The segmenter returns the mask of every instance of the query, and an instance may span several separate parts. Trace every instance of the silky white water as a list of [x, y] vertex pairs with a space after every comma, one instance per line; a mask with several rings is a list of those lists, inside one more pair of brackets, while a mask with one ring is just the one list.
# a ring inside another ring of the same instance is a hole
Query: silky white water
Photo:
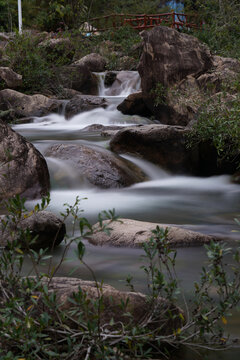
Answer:
[[[240, 185], [232, 184], [230, 177], [226, 175], [201, 178], [186, 176], [174, 176], [155, 165], [133, 156], [123, 155], [123, 157], [139, 166], [147, 176], [149, 180], [123, 189], [114, 189], [102, 190], [89, 183], [70, 163], [52, 158], [46, 158], [51, 176], [51, 202], [48, 210], [59, 213], [65, 210], [64, 203], [73, 204], [77, 196], [88, 199], [80, 202], [85, 215], [91, 223], [96, 222], [100, 211], [114, 208], [119, 216], [138, 220], [169, 224], [177, 224], [184, 227], [209, 234], [214, 234], [232, 242], [239, 238], [238, 227], [234, 220], [240, 213]], [[122, 114], [115, 108], [127, 95], [140, 90], [140, 80], [136, 72], [130, 73], [123, 76], [123, 83], [112, 88], [105, 88], [104, 83], [104, 73], [99, 73], [99, 95], [107, 98], [109, 105], [105, 110], [101, 108], [78, 114], [69, 120], [65, 119], [64, 115], [54, 114], [41, 118], [35, 118], [33, 123], [15, 125], [14, 129], [29, 139], [44, 154], [47, 148], [55, 143], [79, 143], [104, 147], [108, 146], [109, 139], [102, 137], [99, 132], [84, 129], [93, 124], [125, 126], [132, 124], [140, 124], [151, 123], [151, 120], [137, 116], [128, 116]], [[140, 249], [132, 249], [105, 247], [95, 247], [86, 243], [87, 249], [85, 260], [91, 265], [99, 280], [103, 280], [119, 288], [123, 288], [126, 275], [130, 273], [134, 274], [136, 287], [140, 290], [146, 290], [143, 279], [144, 275], [139, 268], [141, 264], [139, 257], [142, 252]], [[178, 249], [177, 270], [185, 288], [190, 291], [193, 281], [197, 279], [201, 268], [205, 260], [205, 248]], [[77, 267], [73, 276], [89, 278], [89, 274], [80, 266], [76, 259], [73, 245], [67, 256], [73, 261], [65, 261], [57, 274], [67, 276], [73, 268]], [[63, 251], [63, 244], [54, 251], [54, 264], [60, 259]], [[239, 333], [240, 328], [233, 327], [232, 333]], [[71, 229], [71, 221], [67, 221], [67, 228]], [[30, 201], [27, 206], [31, 207], [36, 201]]]

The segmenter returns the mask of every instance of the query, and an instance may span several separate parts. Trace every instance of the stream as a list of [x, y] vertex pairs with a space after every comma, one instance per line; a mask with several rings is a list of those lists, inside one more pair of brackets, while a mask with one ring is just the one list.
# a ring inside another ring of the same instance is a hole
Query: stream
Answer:
[[[91, 184], [69, 164], [61, 160], [46, 157], [50, 173], [51, 183], [51, 202], [48, 209], [57, 214], [64, 210], [64, 203], [73, 204], [77, 196], [87, 199], [81, 201], [84, 216], [93, 224], [97, 221], [98, 212], [115, 208], [117, 216], [145, 221], [173, 224], [204, 233], [219, 236], [232, 244], [239, 239], [238, 227], [234, 220], [240, 213], [240, 186], [231, 183], [228, 175], [200, 178], [188, 176], [171, 175], [159, 167], [139, 158], [123, 155], [127, 159], [141, 168], [150, 180], [126, 188], [118, 189], [99, 189]], [[153, 123], [151, 120], [137, 116], [124, 115], [115, 108], [129, 94], [140, 90], [140, 79], [137, 72], [128, 72], [127, 80], [113, 89], [104, 87], [104, 73], [97, 74], [99, 81], [99, 96], [106, 98], [110, 105], [106, 109], [100, 108], [76, 115], [69, 120], [65, 119], [64, 114], [54, 114], [41, 118], [35, 118], [33, 123], [13, 125], [14, 130], [21, 134], [34, 144], [37, 149], [44, 154], [45, 150], [55, 143], [78, 143], [103, 147], [108, 147], [109, 139], [94, 131], [84, 129], [88, 126], [94, 124], [124, 126]], [[103, 280], [119, 289], [125, 289], [125, 280], [128, 274], [133, 274], [135, 288], [140, 291], [147, 291], [143, 271], [139, 269], [142, 264], [140, 257], [143, 253], [141, 249], [137, 249], [106, 247], [96, 247], [87, 243], [85, 260], [95, 272], [98, 280]], [[202, 267], [206, 260], [205, 249], [201, 247], [178, 249], [177, 264], [176, 270], [186, 294], [190, 296], [193, 286], [193, 282], [197, 280]], [[75, 255], [75, 248], [72, 246], [58, 272], [57, 276], [72, 276], [90, 280], [90, 275], [85, 268], [79, 265]], [[233, 337], [240, 336], [240, 313], [236, 312], [233, 317], [229, 318], [227, 329]], [[210, 359], [239, 359], [240, 350], [229, 350], [228, 352], [208, 354]], [[63, 253], [64, 245], [60, 245], [54, 252], [53, 264], [57, 264]], [[198, 359], [197, 355], [192, 353], [184, 353], [179, 359]], [[26, 274], [30, 268], [30, 264], [25, 263]], [[28, 201], [28, 207], [32, 206], [36, 202]], [[67, 227], [70, 232], [71, 224], [68, 220]]]

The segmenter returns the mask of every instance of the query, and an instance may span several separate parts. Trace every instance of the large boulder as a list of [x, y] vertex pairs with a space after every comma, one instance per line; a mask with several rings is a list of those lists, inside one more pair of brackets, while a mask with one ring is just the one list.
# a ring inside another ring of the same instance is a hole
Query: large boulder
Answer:
[[5, 111], [10, 112], [9, 120], [13, 120], [17, 118], [27, 117], [42, 116], [46, 115], [53, 112], [59, 112], [62, 106], [62, 101], [54, 99], [51, 99], [43, 95], [39, 94], [32, 95], [28, 95], [9, 89], [5, 89], [0, 92], [0, 111]]
[[191, 173], [195, 171], [192, 156], [192, 152], [186, 148], [186, 136], [190, 132], [183, 127], [178, 126], [160, 125], [155, 124], [153, 125], [148, 125], [129, 127], [119, 131], [117, 133], [110, 141], [110, 147], [112, 151], [119, 153], [127, 153], [136, 155], [148, 160], [166, 169], [176, 173]]
[[[51, 249], [55, 247], [60, 244], [64, 237], [66, 233], [66, 229], [65, 225], [62, 220], [52, 213], [47, 211], [39, 211], [21, 219], [17, 224], [11, 221], [7, 222], [7, 226], [5, 223], [6, 220], [3, 217], [3, 223], [2, 221], [0, 231], [1, 237], [0, 242], [0, 246], [7, 246], [10, 241], [16, 240], [20, 240], [20, 246], [25, 249], [29, 249], [30, 248], [35, 250], [44, 249], [46, 248]], [[28, 230], [30, 233], [30, 239], [27, 235], [24, 239], [23, 233], [27, 234]]]
[[87, 66], [88, 69], [92, 72], [103, 72], [105, 69], [106, 65], [106, 61], [102, 55], [95, 53], [91, 53], [78, 60], [73, 63], [73, 65], [80, 65]]
[[65, 115], [68, 119], [79, 113], [86, 111], [92, 110], [100, 107], [105, 108], [106, 108], [108, 104], [104, 98], [96, 97], [98, 96], [86, 95], [76, 95], [68, 102], [65, 108]]
[[235, 165], [229, 161], [224, 161], [219, 165], [217, 151], [213, 145], [208, 142], [201, 142], [189, 148], [189, 136], [191, 132], [190, 128], [179, 126], [175, 126], [159, 124], [153, 124], [151, 125], [143, 125], [126, 127], [116, 133], [112, 138], [110, 142], [110, 149], [117, 153], [133, 154], [152, 162], [173, 173], [186, 174], [186, 173], [199, 176], [208, 176], [226, 173], [231, 173], [235, 170]]
[[[168, 233], [167, 238], [171, 246], [178, 247], [197, 246], [206, 244], [215, 239], [213, 236], [210, 236], [171, 225], [160, 224], [126, 219], [119, 219], [118, 221], [114, 222], [109, 225], [111, 229], [110, 234], [104, 232], [98, 231], [98, 224], [95, 225], [95, 231], [89, 240], [93, 244], [103, 246], [102, 245], [120, 247], [140, 247], [143, 243], [148, 241], [153, 234], [151, 230], [155, 230], [157, 226], [165, 230], [168, 228]], [[108, 226], [109, 220], [104, 221], [104, 225]]]
[[68, 88], [76, 90], [88, 95], [98, 95], [98, 80], [96, 76], [89, 71], [88, 67], [84, 64], [79, 65], [67, 65], [62, 67], [58, 69], [57, 74], [60, 83], [64, 88]]
[[165, 88], [177, 83], [190, 74], [199, 75], [211, 69], [213, 65], [213, 59], [208, 48], [204, 45], [196, 38], [192, 36], [178, 32], [177, 30], [166, 27], [160, 26], [154, 28], [150, 31], [144, 31], [141, 33], [144, 43], [143, 51], [138, 69], [142, 82], [142, 89], [145, 94], [150, 92], [156, 85], [159, 81]]
[[46, 161], [36, 148], [24, 138], [15, 132], [7, 125], [0, 120], [0, 160], [1, 164], [0, 171], [0, 186], [1, 190], [0, 195], [0, 199], [5, 199], [18, 194], [27, 198], [38, 198], [48, 193], [50, 186], [49, 174]]
[[[139, 292], [120, 291], [107, 284], [102, 284], [91, 281], [87, 281], [75, 278], [55, 277], [50, 281], [49, 292], [54, 291], [56, 294], [56, 300], [62, 310], [69, 311], [73, 310], [75, 302], [70, 299], [79, 298], [79, 292], [85, 296], [88, 301], [89, 311], [88, 315], [96, 319], [98, 309], [94, 308], [93, 303], [102, 297], [102, 304], [99, 321], [101, 325], [108, 324], [114, 319], [114, 328], [116, 329], [120, 326], [130, 324], [137, 324], [141, 322], [143, 327], [143, 319], [149, 319], [148, 327], [158, 329], [163, 334], [171, 334], [182, 325], [183, 311], [178, 307], [159, 297], [153, 309], [152, 305], [147, 296]], [[41, 281], [44, 283], [44, 279]]]
[[190, 121], [196, 117], [201, 108], [204, 103], [208, 103], [210, 97], [221, 91], [233, 93], [233, 85], [240, 71], [240, 63], [237, 59], [224, 58], [217, 56], [213, 56], [207, 46], [199, 42], [199, 40], [191, 36], [166, 27], [155, 27], [152, 31], [142, 31], [143, 42], [144, 46], [138, 69], [141, 77], [141, 82], [143, 94], [143, 100], [153, 116], [163, 124], [186, 126]]
[[138, 115], [146, 117], [151, 116], [151, 112], [146, 105], [143, 98], [142, 92], [138, 92], [136, 93], [131, 94], [126, 98], [125, 98], [123, 102], [118, 105], [117, 108], [120, 111], [124, 114], [131, 115]]
[[0, 67], [0, 83], [2, 82], [3, 87], [8, 88], [14, 89], [20, 87], [22, 84], [22, 76], [13, 71], [11, 68], [7, 67]]
[[100, 147], [91, 147], [79, 144], [74, 145], [68, 144], [56, 144], [47, 149], [45, 156], [52, 157], [67, 161], [72, 166], [82, 175], [86, 177], [90, 183], [103, 188], [118, 188], [132, 185], [137, 182], [143, 181], [145, 177], [139, 168], [128, 161], [113, 154], [109, 151]]

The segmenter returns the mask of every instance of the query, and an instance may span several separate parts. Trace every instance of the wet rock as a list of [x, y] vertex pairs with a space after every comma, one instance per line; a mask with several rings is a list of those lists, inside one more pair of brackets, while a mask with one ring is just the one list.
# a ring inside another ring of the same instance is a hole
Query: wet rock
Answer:
[[45, 96], [40, 94], [32, 95], [33, 96], [23, 94], [14, 90], [9, 89], [5, 89], [0, 92], [0, 111], [11, 111], [11, 119], [26, 117], [43, 116], [53, 112], [57, 112], [60, 111], [62, 105], [62, 101], [54, 99], [51, 99]]
[[[111, 229], [110, 236], [103, 232], [96, 232], [89, 240], [92, 244], [97, 245], [104, 246], [102, 245], [110, 246], [108, 245], [119, 247], [140, 247], [145, 242], [153, 235], [151, 231], [156, 229], [156, 225], [165, 230], [168, 227], [168, 240], [172, 246], [177, 247], [197, 246], [206, 244], [215, 239], [214, 237], [174, 226], [170, 225], [161, 224], [145, 222], [128, 219], [119, 219], [119, 221], [110, 224]], [[99, 225], [97, 224], [93, 227], [95, 227], [96, 231]], [[103, 223], [108, 225], [108, 219]]]
[[112, 86], [112, 85], [116, 79], [117, 75], [117, 73], [112, 71], [108, 71], [105, 76], [104, 83], [105, 86], [108, 87]]
[[209, 142], [202, 142], [191, 147], [188, 146], [188, 139], [191, 129], [186, 127], [157, 124], [151, 125], [143, 125], [131, 127], [125, 127], [117, 132], [112, 138], [110, 142], [110, 149], [115, 152], [135, 155], [152, 162], [173, 173], [184, 174], [190, 174], [198, 176], [209, 176], [223, 174], [232, 174], [236, 168], [236, 163], [229, 160], [224, 160], [219, 164], [217, 151], [213, 145]]
[[112, 151], [119, 153], [125, 153], [134, 154], [159, 165], [165, 169], [169, 170], [175, 173], [191, 173], [195, 171], [195, 165], [192, 158], [192, 153], [186, 147], [186, 135], [190, 132], [183, 127], [178, 126], [160, 125], [147, 125], [123, 128], [125, 129], [119, 131], [110, 141], [110, 147]]
[[78, 171], [87, 178], [88, 181], [94, 185], [104, 188], [117, 188], [129, 186], [137, 182], [143, 181], [146, 178], [139, 168], [128, 161], [113, 154], [109, 151], [97, 146], [91, 147], [79, 144], [74, 145], [66, 144], [56, 144], [47, 149], [45, 156], [61, 159], [66, 161], [74, 167]]
[[240, 171], [238, 171], [232, 175], [232, 182], [238, 184], [240, 184]]
[[151, 116], [151, 112], [146, 105], [141, 91], [137, 93], [134, 93], [129, 95], [123, 102], [118, 105], [117, 109], [123, 113], [123, 114], [132, 115], [138, 115], [142, 116], [147, 117]]
[[68, 119], [79, 113], [86, 111], [92, 110], [100, 107], [102, 108], [106, 108], [108, 104], [106, 100], [102, 98], [96, 96], [86, 95], [76, 95], [68, 102], [65, 108], [65, 115]]
[[39, 198], [48, 193], [50, 186], [49, 174], [46, 161], [36, 148], [24, 138], [15, 132], [6, 124], [0, 120], [0, 160], [1, 164], [0, 171], [0, 186], [1, 190], [0, 194], [0, 198], [3, 199], [9, 198], [18, 194], [27, 198], [33, 199], [34, 198]]
[[82, 65], [70, 65], [61, 67], [58, 71], [57, 74], [60, 83], [64, 88], [68, 88], [76, 90], [88, 95], [97, 95], [98, 91], [98, 80], [96, 76], [90, 72], [86, 65], [80, 64]]
[[87, 66], [88, 69], [92, 72], [103, 72], [105, 69], [106, 65], [106, 61], [102, 55], [95, 53], [91, 53], [78, 60], [73, 63], [73, 65], [80, 65]]
[[[68, 298], [74, 298], [74, 293], [78, 294], [80, 288], [84, 295], [85, 293], [89, 301], [89, 305], [91, 308], [91, 302], [99, 298], [99, 290], [102, 297], [103, 309], [101, 312], [100, 325], [109, 324], [113, 318], [115, 323], [114, 325], [115, 329], [121, 324], [127, 325], [129, 322], [137, 324], [145, 318], [149, 312], [153, 317], [154, 321], [148, 324], [150, 328], [161, 328], [161, 334], [170, 334], [181, 325], [181, 321], [178, 315], [184, 311], [162, 298], [159, 298], [154, 313], [152, 311], [152, 303], [147, 300], [147, 296], [139, 292], [128, 292], [120, 291], [109, 285], [105, 284], [98, 284], [98, 289], [96, 283], [92, 281], [86, 281], [74, 278], [56, 277], [51, 280], [49, 291], [55, 291], [57, 295], [57, 301], [60, 305], [62, 310], [71, 311], [74, 305]], [[130, 312], [131, 317], [125, 315]], [[170, 317], [169, 312], [175, 315]], [[97, 310], [92, 307], [92, 312]]]
[[11, 68], [7, 67], [0, 67], [0, 82], [2, 82], [4, 87], [14, 89], [20, 87], [22, 84], [22, 76], [14, 72]]
[[82, 129], [82, 131], [91, 132], [96, 132], [101, 133], [105, 131], [117, 131], [122, 129], [124, 127], [120, 126], [113, 126], [115, 125], [110, 126], [106, 126], [99, 124], [93, 124], [91, 125], [86, 127]]
[[[9, 222], [7, 228], [1, 223], [0, 233], [1, 235], [0, 246], [7, 246], [8, 241], [19, 240], [22, 248], [26, 249], [30, 248], [35, 250], [44, 249], [46, 248], [51, 249], [59, 245], [62, 241], [66, 233], [66, 229], [65, 225], [62, 220], [52, 213], [47, 211], [39, 211], [41, 212], [33, 213], [31, 216], [24, 218], [18, 222], [17, 227], [15, 223]], [[30, 238], [22, 238], [22, 231], [27, 231], [28, 229], [30, 232]]]

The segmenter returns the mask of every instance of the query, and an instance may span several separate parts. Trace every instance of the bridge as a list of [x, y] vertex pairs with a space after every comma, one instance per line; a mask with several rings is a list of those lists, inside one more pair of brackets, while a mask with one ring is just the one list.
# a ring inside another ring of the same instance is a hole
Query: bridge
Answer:
[[177, 29], [194, 29], [201, 30], [203, 25], [202, 21], [196, 15], [179, 13], [173, 12], [168, 13], [154, 14], [140, 14], [136, 15], [132, 14], [113, 14], [105, 16], [89, 19], [88, 24], [88, 29], [85, 30], [91, 33], [100, 32], [115, 29], [128, 25], [134, 29], [138, 30], [142, 30], [152, 28], [161, 25], [166, 26]]

